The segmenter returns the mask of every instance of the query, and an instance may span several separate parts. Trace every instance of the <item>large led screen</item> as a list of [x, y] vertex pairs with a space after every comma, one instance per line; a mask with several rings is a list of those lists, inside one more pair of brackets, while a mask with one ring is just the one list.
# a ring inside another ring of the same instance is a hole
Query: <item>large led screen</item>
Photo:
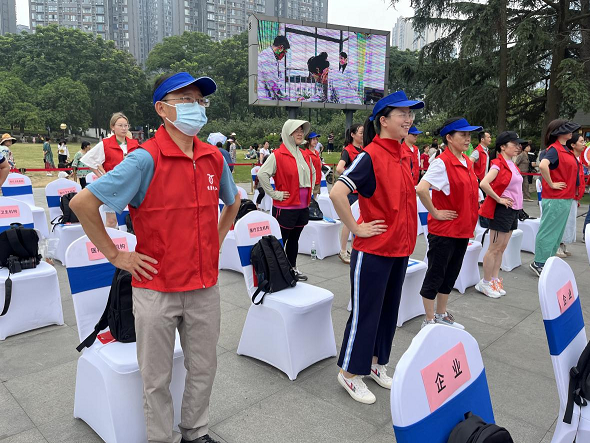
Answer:
[[384, 32], [380, 34], [365, 32], [291, 24], [268, 20], [258, 20], [257, 25], [257, 55], [255, 88], [254, 95], [258, 103], [263, 105], [265, 101], [281, 102], [285, 107], [299, 102], [296, 106], [306, 106], [305, 103], [315, 103], [319, 105], [329, 103], [342, 108], [356, 107], [347, 105], [370, 106], [383, 97], [386, 86], [386, 67], [388, 59], [388, 34]]

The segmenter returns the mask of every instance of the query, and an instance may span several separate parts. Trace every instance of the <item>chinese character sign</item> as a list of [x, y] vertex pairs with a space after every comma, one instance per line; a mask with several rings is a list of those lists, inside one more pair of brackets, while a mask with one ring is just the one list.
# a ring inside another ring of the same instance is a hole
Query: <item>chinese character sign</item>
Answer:
[[455, 392], [462, 386], [471, 379], [469, 367], [463, 343], [459, 343], [421, 371], [422, 378], [431, 412], [437, 409]]
[[20, 211], [19, 207], [15, 205], [16, 206], [1, 206], [0, 209], [0, 218], [15, 218], [20, 216]]
[[261, 237], [267, 235], [271, 235], [271, 230], [270, 225], [268, 221], [263, 221], [265, 222], [252, 223], [247, 226], [250, 237], [251, 238]]
[[[91, 242], [86, 242], [86, 246], [89, 260], [92, 261], [100, 260], [105, 258], [98, 248]], [[129, 251], [128, 246], [127, 240], [128, 239], [124, 238], [111, 239], [119, 251]]]
[[563, 287], [558, 290], [557, 295], [558, 302], [561, 313], [565, 312], [571, 305], [575, 300], [574, 292], [573, 287], [571, 281], [568, 281]]
[[25, 185], [25, 179], [23, 178], [10, 178], [12, 179], [8, 179], [8, 185], [12, 186], [16, 186]]
[[77, 191], [75, 187], [70, 187], [72, 188], [66, 188], [58, 189], [58, 196], [62, 196], [71, 193], [76, 193]]

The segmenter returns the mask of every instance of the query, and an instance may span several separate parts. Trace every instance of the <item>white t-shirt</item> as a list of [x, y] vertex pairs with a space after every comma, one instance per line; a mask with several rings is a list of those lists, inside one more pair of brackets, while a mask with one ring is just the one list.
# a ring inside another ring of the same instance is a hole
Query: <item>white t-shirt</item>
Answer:
[[[422, 179], [429, 183], [434, 190], [442, 191], [446, 195], [450, 195], [450, 184], [445, 164], [442, 159], [436, 157], [430, 164], [428, 169]], [[484, 199], [481, 189], [478, 189], [479, 202]], [[460, 160], [463, 165], [467, 167], [466, 160], [462, 157]]]
[[60, 155], [64, 155], [69, 156], [69, 151], [66, 144], [63, 144], [58, 146], [58, 154]]
[[259, 151], [259, 153], [264, 159], [264, 157], [269, 155], [270, 154], [269, 150], [265, 148], [261, 148]]
[[[99, 142], [84, 155], [80, 160], [90, 168], [95, 169], [104, 164], [105, 160], [104, 146], [102, 141]], [[125, 157], [127, 154], [127, 146], [125, 142], [119, 145], [123, 152]]]
[[319, 141], [315, 147], [315, 150], [319, 153], [320, 153], [323, 146]]

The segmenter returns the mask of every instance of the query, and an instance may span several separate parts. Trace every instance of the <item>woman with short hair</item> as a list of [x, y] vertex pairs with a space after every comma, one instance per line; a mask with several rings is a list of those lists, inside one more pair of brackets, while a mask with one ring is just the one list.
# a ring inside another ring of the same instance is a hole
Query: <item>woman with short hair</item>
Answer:
[[91, 171], [87, 169], [79, 169], [82, 168], [89, 168], [80, 159], [89, 151], [90, 147], [90, 143], [87, 141], [83, 141], [81, 145], [81, 149], [76, 153], [72, 162], [73, 174], [72, 180], [76, 181], [78, 177], [83, 190], [86, 186], [86, 177]]

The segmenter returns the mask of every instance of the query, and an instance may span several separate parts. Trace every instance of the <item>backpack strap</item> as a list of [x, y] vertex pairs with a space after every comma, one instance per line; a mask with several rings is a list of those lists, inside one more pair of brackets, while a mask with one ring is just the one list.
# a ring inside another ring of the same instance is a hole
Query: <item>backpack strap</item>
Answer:
[[570, 369], [570, 379], [568, 389], [568, 397], [564, 414], [563, 422], [571, 425], [573, 414], [574, 403], [581, 407], [587, 405], [586, 399], [582, 397], [581, 393], [581, 389], [578, 385], [578, 381], [581, 375], [581, 373], [577, 366]]
[[109, 297], [104, 311], [100, 319], [94, 328], [93, 332], [76, 347], [77, 352], [81, 352], [84, 348], [88, 348], [92, 346], [101, 330], [105, 329], [108, 325], [108, 313], [110, 305], [111, 300], [111, 296], [109, 291]]
[[5, 285], [5, 291], [4, 306], [2, 312], [0, 313], [0, 317], [5, 315], [8, 310], [9, 306], [10, 306], [12, 289], [12, 280], [10, 279], [10, 275], [6, 278]]
[[483, 246], [485, 239], [485, 238], [488, 233], [489, 233], [490, 229], [488, 228], [487, 227], [482, 236], [481, 242]]
[[11, 228], [6, 231], [7, 238], [13, 251], [21, 257], [27, 257], [30, 255], [24, 246], [19, 238], [18, 233], [18, 229], [13, 229]]
[[255, 292], [252, 296], [252, 303], [255, 305], [260, 305], [263, 301], [264, 298], [267, 293], [268, 292], [264, 292], [262, 295], [262, 296], [258, 302], [255, 301], [256, 297], [262, 292], [261, 287], [263, 285], [268, 283], [268, 280], [264, 280], [263, 282], [259, 282], [259, 286], [257, 288]]

